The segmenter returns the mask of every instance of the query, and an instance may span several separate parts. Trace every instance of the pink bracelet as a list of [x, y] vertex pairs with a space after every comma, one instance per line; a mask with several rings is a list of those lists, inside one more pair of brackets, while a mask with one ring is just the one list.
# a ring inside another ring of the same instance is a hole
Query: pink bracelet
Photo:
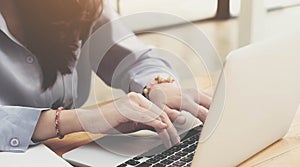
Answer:
[[63, 139], [64, 137], [65, 136], [61, 134], [59, 127], [59, 121], [60, 113], [64, 108], [63, 107], [59, 107], [58, 109], [57, 107], [55, 118], [55, 128], [56, 134], [59, 139]]

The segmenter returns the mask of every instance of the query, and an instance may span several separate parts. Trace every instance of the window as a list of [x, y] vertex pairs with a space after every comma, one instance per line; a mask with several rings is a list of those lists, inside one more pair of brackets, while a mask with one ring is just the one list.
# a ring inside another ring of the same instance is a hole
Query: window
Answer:
[[[178, 16], [183, 18], [189, 21], [193, 21], [206, 19], [214, 17], [217, 9], [217, 0], [115, 0], [114, 5], [118, 6], [120, 15], [123, 16], [130, 15], [135, 13], [144, 12], [161, 12], [170, 14]], [[178, 24], [178, 22], [171, 20], [162, 19], [161, 21], [157, 19], [150, 24], [146, 25], [142, 27], [136, 29], [143, 29], [159, 27], [167, 25]]]

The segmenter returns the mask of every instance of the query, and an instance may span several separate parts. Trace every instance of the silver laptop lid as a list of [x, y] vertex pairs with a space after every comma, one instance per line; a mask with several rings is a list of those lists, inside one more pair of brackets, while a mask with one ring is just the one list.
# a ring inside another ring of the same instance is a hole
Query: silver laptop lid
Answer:
[[219, 81], [212, 105], [203, 129], [193, 161], [192, 166], [207, 166], [211, 167], [228, 166], [235, 166], [279, 139], [284, 136], [288, 129], [300, 102], [300, 32], [288, 36], [275, 38], [270, 40], [245, 47], [232, 52], [228, 57], [220, 81]]

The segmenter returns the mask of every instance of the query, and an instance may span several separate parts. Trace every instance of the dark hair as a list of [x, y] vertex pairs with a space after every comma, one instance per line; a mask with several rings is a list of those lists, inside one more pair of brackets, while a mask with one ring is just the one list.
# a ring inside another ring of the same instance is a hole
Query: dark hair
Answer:
[[[15, 2], [19, 15], [21, 19], [24, 37], [24, 44], [37, 58], [39, 62], [43, 76], [42, 81], [42, 90], [44, 91], [53, 86], [57, 79], [58, 71], [63, 75], [72, 73], [72, 71], [75, 66], [77, 59], [77, 54], [70, 52], [70, 48], [66, 47], [67, 46], [76, 40], [85, 40], [90, 33], [91, 27], [94, 21], [100, 16], [103, 7], [102, 0], [15, 0]], [[76, 39], [73, 37], [78, 36]]]

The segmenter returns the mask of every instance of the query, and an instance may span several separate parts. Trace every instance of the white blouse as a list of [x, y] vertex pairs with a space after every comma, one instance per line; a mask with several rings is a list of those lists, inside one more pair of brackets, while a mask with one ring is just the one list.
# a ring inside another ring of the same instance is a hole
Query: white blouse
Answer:
[[[57, 80], [53, 87], [43, 92], [41, 90], [41, 81], [42, 75], [40, 66], [35, 56], [19, 42], [18, 42], [8, 30], [5, 20], [0, 13], [0, 123], [0, 151], [24, 152], [30, 144], [33, 144], [31, 140], [33, 132], [42, 110], [55, 109], [60, 106], [67, 108], [76, 108], [81, 106], [86, 100], [89, 94], [92, 69], [106, 83], [114, 87], [119, 88], [127, 92], [133, 91], [138, 92], [142, 92], [143, 87], [158, 74], [165, 74], [171, 70], [170, 65], [158, 57], [151, 54], [151, 48], [146, 46], [133, 35], [126, 39], [116, 44], [107, 52], [100, 41], [114, 41], [119, 34], [129, 30], [119, 24], [112, 24], [104, 28], [105, 34], [108, 38], [94, 36], [91, 45], [97, 46], [98, 50], [94, 50], [88, 54], [83, 51], [79, 58], [76, 68], [71, 75], [62, 75], [58, 74]], [[103, 27], [106, 23], [119, 17], [106, 3], [103, 13], [96, 24], [97, 29]], [[104, 58], [98, 66], [93, 65], [98, 56], [104, 53], [106, 53]], [[133, 34], [130, 30], [128, 33]]]

